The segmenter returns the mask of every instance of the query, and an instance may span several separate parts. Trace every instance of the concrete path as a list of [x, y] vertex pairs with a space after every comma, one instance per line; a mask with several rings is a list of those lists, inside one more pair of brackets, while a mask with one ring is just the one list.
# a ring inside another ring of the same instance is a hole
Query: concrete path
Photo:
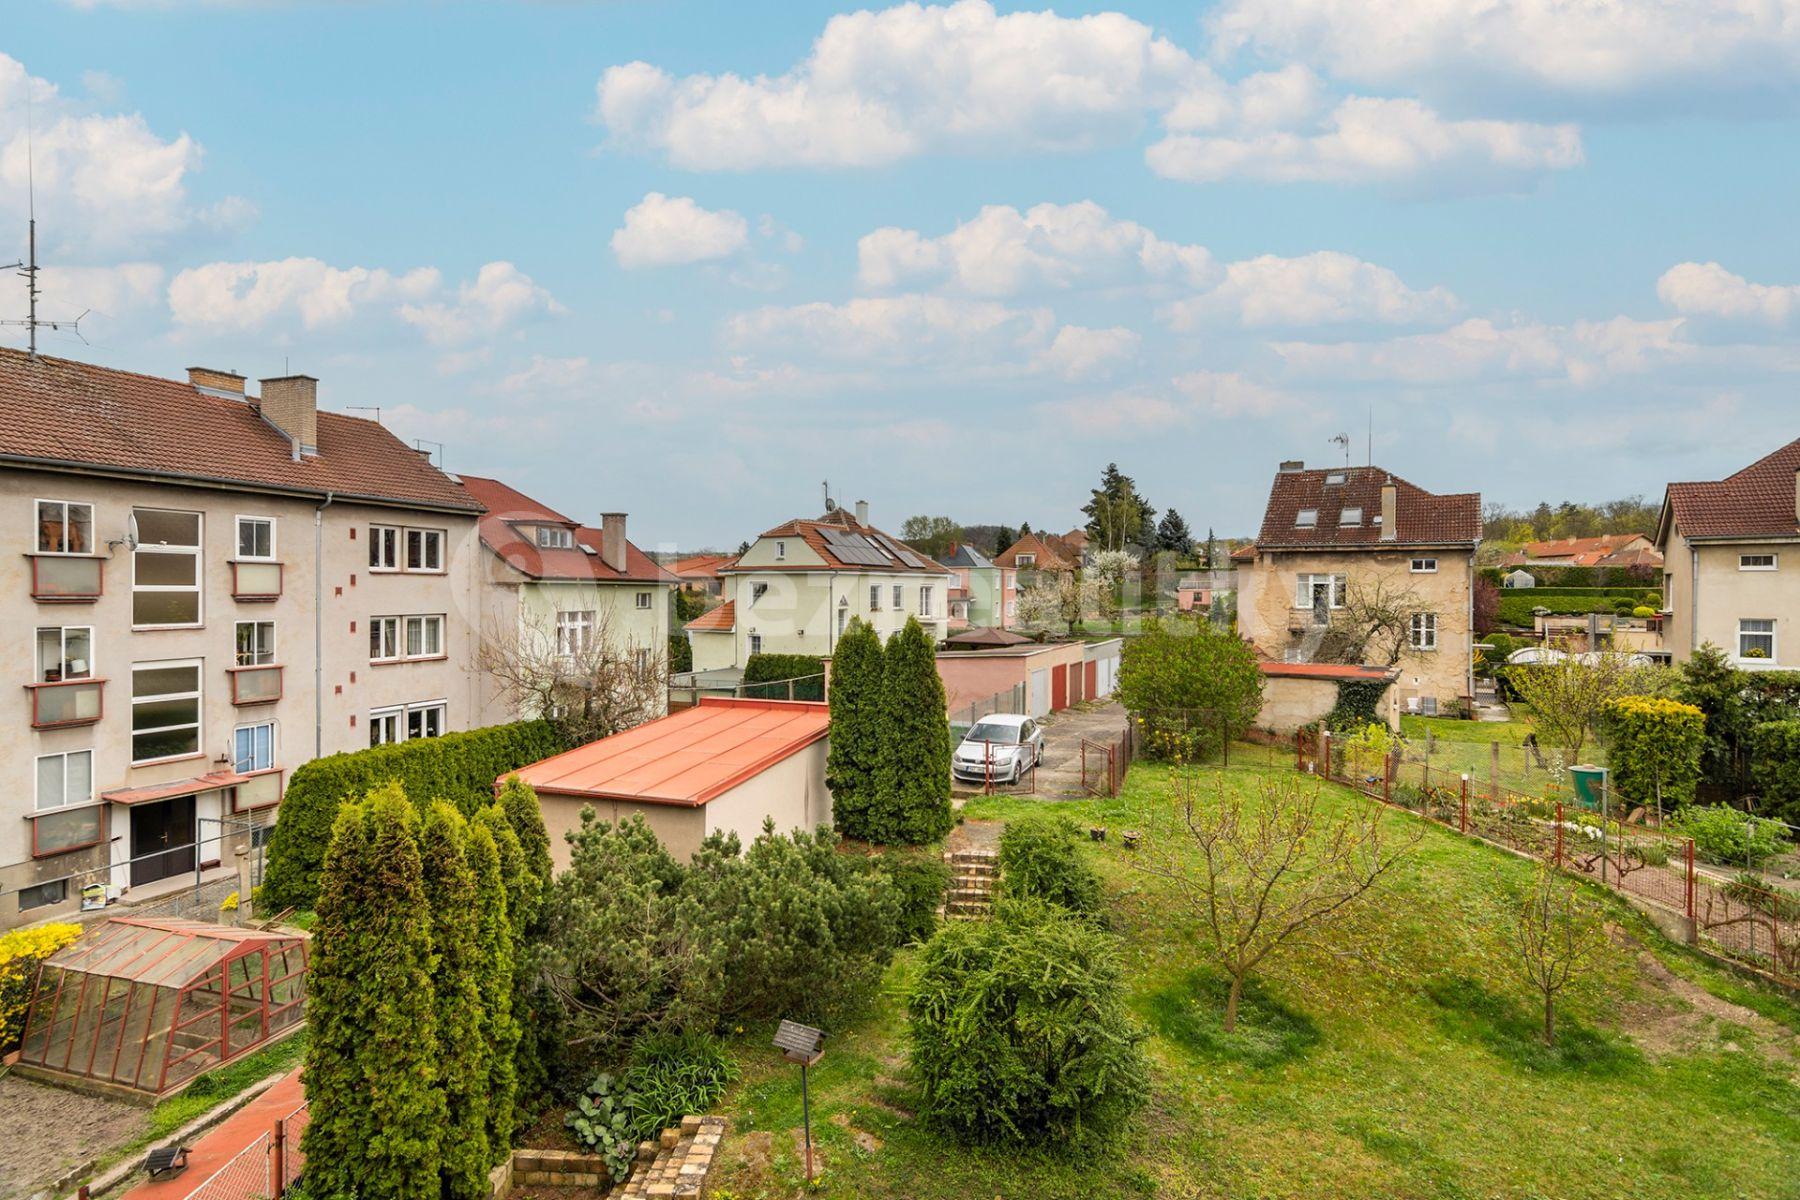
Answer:
[[[1117, 701], [1105, 700], [1082, 705], [1052, 714], [1042, 720], [1045, 738], [1043, 762], [1037, 773], [1036, 794], [1056, 798], [1085, 796], [1081, 780], [1081, 743], [1084, 738], [1097, 743], [1117, 743], [1126, 726], [1126, 713]], [[1090, 763], [1090, 773], [1098, 770]]]

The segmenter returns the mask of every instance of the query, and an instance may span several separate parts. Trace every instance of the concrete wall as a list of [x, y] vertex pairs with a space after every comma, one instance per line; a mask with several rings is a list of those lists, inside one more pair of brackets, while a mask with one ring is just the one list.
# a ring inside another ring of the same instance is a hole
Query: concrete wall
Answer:
[[[1335, 708], [1339, 692], [1338, 681], [1288, 676], [1265, 676], [1263, 698], [1255, 723], [1258, 728], [1272, 730], [1278, 733], [1290, 733], [1302, 726], [1321, 720]], [[1391, 687], [1382, 697], [1378, 710], [1386, 724], [1397, 731], [1400, 714], [1396, 691]]]
[[566, 836], [580, 830], [582, 808], [591, 806], [599, 820], [615, 824], [636, 815], [642, 816], [666, 849], [676, 858], [685, 860], [698, 848], [706, 833], [705, 817], [702, 807], [577, 797], [539, 792], [540, 806], [550, 838], [554, 871], [558, 873], [568, 868], [572, 854]]
[[[1026, 684], [1029, 705], [1029, 685], [1033, 672], [1048, 670], [1065, 670], [1071, 665], [1081, 665], [1085, 659], [1084, 642], [1070, 642], [999, 651], [940, 652], [937, 656], [938, 669], [945, 686], [949, 710], [953, 712], [1021, 684]], [[1053, 690], [1046, 688], [1046, 695], [1054, 695]]]

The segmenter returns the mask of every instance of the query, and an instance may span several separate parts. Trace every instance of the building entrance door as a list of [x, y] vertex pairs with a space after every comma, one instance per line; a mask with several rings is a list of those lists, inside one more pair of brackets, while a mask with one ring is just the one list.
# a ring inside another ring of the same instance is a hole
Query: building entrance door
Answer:
[[194, 845], [195, 815], [195, 797], [191, 795], [132, 807], [130, 811], [131, 886], [139, 886], [194, 870], [196, 849]]

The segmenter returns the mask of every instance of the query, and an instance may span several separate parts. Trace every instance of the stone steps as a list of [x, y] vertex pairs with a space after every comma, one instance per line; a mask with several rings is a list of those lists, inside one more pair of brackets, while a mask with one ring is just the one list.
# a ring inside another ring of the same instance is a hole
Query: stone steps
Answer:
[[944, 859], [953, 873], [938, 914], [944, 919], [959, 920], [982, 919], [991, 911], [993, 893], [998, 880], [997, 852], [986, 849], [959, 849], [945, 852]]
[[610, 1200], [659, 1200], [700, 1196], [725, 1126], [723, 1117], [691, 1115], [682, 1118], [680, 1125], [663, 1131], [658, 1141], [639, 1144], [637, 1165], [628, 1181], [613, 1188], [608, 1194]]

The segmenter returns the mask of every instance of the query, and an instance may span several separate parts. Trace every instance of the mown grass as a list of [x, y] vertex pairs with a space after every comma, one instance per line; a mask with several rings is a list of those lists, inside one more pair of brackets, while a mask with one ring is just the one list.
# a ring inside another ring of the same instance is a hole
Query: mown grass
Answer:
[[[1608, 951], [1595, 985], [1562, 1005], [1556, 1049], [1538, 1039], [1540, 1013], [1500, 950], [1512, 899], [1531, 865], [1432, 826], [1390, 886], [1339, 939], [1273, 960], [1246, 996], [1238, 1034], [1225, 1036], [1219, 1022], [1221, 981], [1199, 952], [1199, 924], [1165, 884], [1136, 870], [1116, 831], [1156, 828], [1152, 816], [1169, 804], [1170, 771], [1140, 762], [1120, 799], [1049, 804], [1018, 796], [972, 801], [968, 819], [996, 819], [1052, 808], [1111, 832], [1086, 848], [1105, 878], [1156, 1080], [1154, 1102], [1111, 1158], [1073, 1163], [1055, 1153], [957, 1147], [915, 1119], [905, 1064], [904, 996], [914, 957], [901, 954], [875, 1010], [853, 1028], [831, 1031], [823, 1064], [811, 1074], [813, 1126], [825, 1169], [815, 1194], [867, 1198], [1326, 1197], [1769, 1197], [1800, 1197], [1800, 1085], [1793, 1051], [1800, 1006], [1659, 939], [1644, 920], [1606, 897], [1621, 938]], [[723, 1105], [733, 1120], [714, 1194], [722, 1200], [793, 1196], [801, 1190], [799, 1073], [767, 1048], [768, 1031], [747, 1031], [738, 1043], [745, 1074]], [[1240, 752], [1210, 785], [1252, 790], [1264, 774], [1290, 775], [1283, 759], [1260, 750]], [[1685, 985], [1738, 1006], [1731, 1021], [1703, 1013], [1642, 970], [1645, 949]], [[1329, 805], [1366, 802], [1334, 787]], [[1659, 1036], [1632, 1036], [1653, 1023]]]

